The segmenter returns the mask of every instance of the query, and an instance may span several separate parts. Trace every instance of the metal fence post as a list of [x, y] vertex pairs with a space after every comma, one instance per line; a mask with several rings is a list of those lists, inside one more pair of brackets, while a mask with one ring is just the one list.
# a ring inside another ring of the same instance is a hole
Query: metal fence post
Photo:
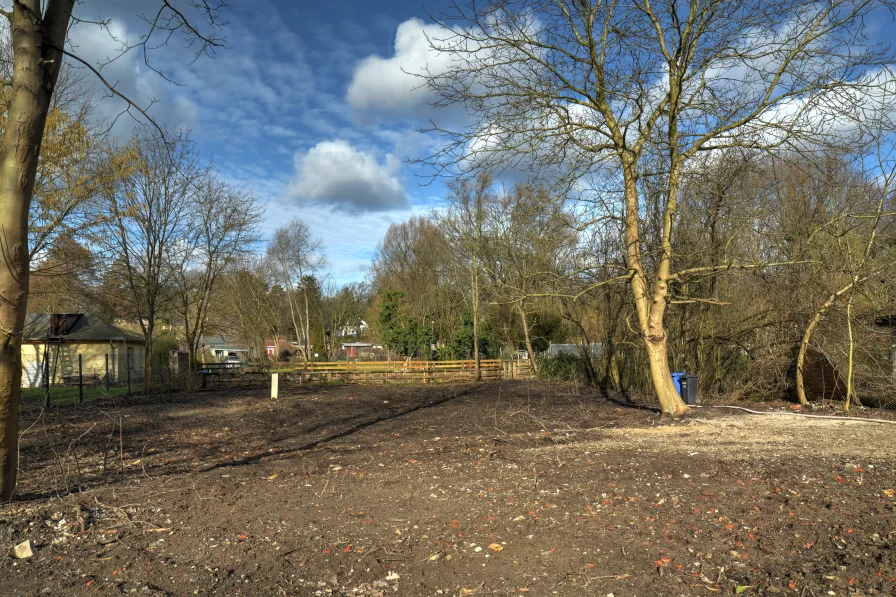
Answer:
[[131, 367], [130, 358], [131, 354], [127, 352], [126, 357], [127, 382], [127, 394], [130, 395], [131, 393], [131, 376], [130, 365]]
[[51, 403], [50, 398], [50, 388], [49, 373], [50, 369], [49, 364], [49, 345], [47, 345], [44, 355], [44, 375], [45, 397], [45, 407], [49, 408]]
[[107, 352], [105, 355], [105, 387], [108, 395], [110, 387], [109, 368], [109, 356]]
[[83, 385], [82, 362], [82, 355], [78, 353], [78, 372], [79, 394], [79, 404], [83, 404]]

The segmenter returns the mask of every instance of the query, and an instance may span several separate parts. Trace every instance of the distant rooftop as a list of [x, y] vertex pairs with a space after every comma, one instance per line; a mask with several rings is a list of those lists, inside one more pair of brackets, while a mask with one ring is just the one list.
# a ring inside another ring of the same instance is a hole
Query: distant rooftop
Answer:
[[[68, 341], [122, 341], [143, 343], [144, 339], [142, 335], [123, 329], [101, 319], [96, 314], [64, 314], [28, 313], [26, 317], [23, 335], [23, 341], [44, 341], [50, 331], [51, 338], [63, 338]], [[65, 323], [60, 328], [57, 322], [63, 318]]]

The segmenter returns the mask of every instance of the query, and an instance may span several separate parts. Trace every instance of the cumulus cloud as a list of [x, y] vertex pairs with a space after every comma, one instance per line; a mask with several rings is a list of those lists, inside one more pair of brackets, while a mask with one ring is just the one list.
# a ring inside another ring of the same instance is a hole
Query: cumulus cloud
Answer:
[[301, 202], [324, 203], [345, 211], [355, 210], [371, 212], [408, 208], [409, 198], [399, 177], [400, 163], [393, 155], [387, 154], [383, 164], [371, 153], [358, 150], [345, 140], [333, 140], [319, 143], [306, 152], [297, 154], [295, 158], [296, 176], [289, 186], [288, 195]]
[[423, 81], [415, 75], [427, 70], [435, 75], [446, 72], [452, 59], [450, 55], [432, 50], [427, 36], [434, 38], [444, 37], [445, 31], [440, 25], [426, 24], [422, 20], [414, 18], [401, 23], [397, 29], [394, 46], [394, 55], [390, 57], [368, 56], [357, 65], [347, 92], [347, 102], [359, 117], [370, 120], [383, 116], [421, 116], [429, 110], [429, 103], [432, 99], [430, 90], [420, 87]]

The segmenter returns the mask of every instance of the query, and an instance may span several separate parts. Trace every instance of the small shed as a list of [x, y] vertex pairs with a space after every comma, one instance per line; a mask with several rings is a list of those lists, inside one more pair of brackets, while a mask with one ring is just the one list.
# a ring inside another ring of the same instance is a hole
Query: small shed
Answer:
[[344, 354], [346, 359], [372, 360], [383, 359], [386, 355], [382, 344], [375, 343], [355, 342], [349, 342], [347, 343], [342, 343], [340, 347]]
[[[573, 343], [551, 343], [545, 353], [548, 356], [555, 357], [561, 355], [567, 355], [580, 356], [580, 345]], [[599, 343], [591, 343], [591, 352], [593, 356], [599, 356], [603, 351], [603, 344]]]
[[105, 376], [107, 359], [110, 382], [126, 379], [129, 362], [131, 375], [137, 379], [142, 378], [144, 369], [145, 343], [143, 336], [112, 324], [91, 313], [44, 314], [32, 313], [27, 315], [23, 333], [22, 352], [22, 386], [27, 387], [41, 387], [45, 382], [43, 377], [47, 366], [45, 359], [49, 361], [50, 383], [57, 384], [77, 381], [80, 354], [82, 371], [85, 378], [101, 379]]
[[375, 346], [371, 343], [353, 342], [342, 344], [342, 349], [346, 351], [346, 358], [358, 358], [359, 352], [362, 353], [371, 351]]

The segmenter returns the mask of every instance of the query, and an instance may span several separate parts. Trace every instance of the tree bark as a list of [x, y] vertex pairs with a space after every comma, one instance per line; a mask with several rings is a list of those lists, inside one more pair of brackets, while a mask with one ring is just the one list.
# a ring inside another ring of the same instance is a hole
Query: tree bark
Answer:
[[844, 406], [844, 411], [849, 411], [853, 392], [854, 356], [854, 343], [852, 323], [852, 306], [854, 295], [850, 295], [847, 304], [847, 309], [848, 343], [848, 361], [846, 398]]
[[[665, 311], [671, 253], [665, 239], [663, 243], [664, 254], [661, 259], [652, 296], [649, 292], [647, 279], [643, 269], [639, 231], [637, 176], [634, 157], [626, 157], [624, 161], [625, 193], [626, 212], [625, 217], [625, 234], [628, 265], [631, 278], [630, 282], [641, 333], [647, 353], [650, 378], [663, 413], [674, 416], [681, 416], [689, 410], [679, 395], [671, 376], [668, 361], [668, 342], [663, 319]], [[674, 217], [674, 206], [672, 215], [667, 208], [667, 228], [671, 229], [671, 221]]]
[[0, 245], [3, 249], [0, 255], [0, 501], [8, 501], [14, 494], [18, 465], [18, 416], [22, 374], [21, 351], [22, 333], [26, 316], [29, 278], [28, 220], [41, 144], [50, 102], [58, 77], [62, 56], [56, 48], [63, 46], [74, 0], [50, 0], [42, 17], [40, 0], [19, 0], [13, 4], [10, 26], [14, 56], [14, 72], [7, 124], [0, 146]]
[[145, 347], [144, 364], [144, 382], [143, 393], [147, 394], [151, 393], [153, 386], [152, 376], [153, 368], [152, 358], [153, 340], [153, 326], [149, 326], [144, 334]]
[[473, 329], [473, 353], [475, 366], [474, 381], [481, 381], [481, 374], [480, 347], [479, 338], [479, 299], [478, 276], [478, 265], [474, 260], [473, 270], [472, 291]]
[[522, 324], [526, 346], [529, 354], [529, 361], [532, 371], [537, 374], [538, 372], [538, 366], [532, 346], [529, 333], [529, 328], [526, 314], [522, 300], [518, 304], [518, 306], [522, 320]]

